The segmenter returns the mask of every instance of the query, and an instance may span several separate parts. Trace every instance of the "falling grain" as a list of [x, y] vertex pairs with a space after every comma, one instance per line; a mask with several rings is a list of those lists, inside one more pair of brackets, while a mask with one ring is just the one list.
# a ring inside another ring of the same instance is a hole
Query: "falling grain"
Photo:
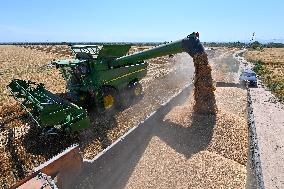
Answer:
[[195, 104], [194, 107], [196, 113], [203, 114], [215, 114], [216, 112], [216, 108], [214, 92], [215, 88], [213, 85], [213, 81], [211, 72], [211, 68], [206, 53], [200, 53], [202, 54], [198, 54], [194, 55], [193, 60], [195, 68], [194, 89]]

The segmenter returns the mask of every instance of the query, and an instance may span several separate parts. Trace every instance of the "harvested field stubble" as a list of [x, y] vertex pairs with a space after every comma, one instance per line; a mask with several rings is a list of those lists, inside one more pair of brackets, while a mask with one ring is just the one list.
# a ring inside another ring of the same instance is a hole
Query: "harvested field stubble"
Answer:
[[257, 74], [261, 76], [261, 78], [264, 83], [280, 100], [284, 102], [284, 52], [284, 48], [265, 48], [261, 51], [257, 50], [250, 50], [245, 52], [244, 57], [249, 61], [253, 62], [254, 64], [254, 68]]
[[44, 52], [53, 54], [58, 55], [60, 55], [66, 57], [72, 57], [72, 55], [70, 47], [66, 45], [22, 45], [21, 47], [32, 49], [36, 49], [35, 50]]
[[233, 54], [237, 49], [220, 48], [217, 52], [219, 55], [210, 60], [210, 62], [212, 66], [212, 75], [214, 82], [218, 82], [235, 83], [237, 77], [237, 81], [239, 76], [238, 74], [239, 66], [239, 65], [238, 61], [233, 58]]
[[55, 93], [65, 91], [65, 82], [61, 76], [59, 71], [53, 67], [48, 66], [48, 63], [54, 59], [58, 59], [62, 58], [62, 56], [51, 54], [47, 54], [47, 53], [15, 46], [0, 46], [0, 74], [1, 72], [0, 79], [1, 77], [0, 90], [1, 95], [0, 98], [0, 106], [4, 106], [4, 104], [12, 105], [15, 101], [10, 95], [8, 91], [6, 90], [6, 86], [10, 83], [13, 78], [27, 79], [46, 84], [47, 89], [48, 89]]
[[[19, 180], [26, 176], [35, 167], [42, 163], [55, 154], [50, 154], [50, 157], [32, 153], [29, 149], [28, 145], [25, 144], [25, 139], [30, 138], [35, 143], [39, 143], [43, 140], [36, 140], [40, 133], [35, 132], [31, 132], [30, 127], [35, 124], [30, 119], [26, 113], [14, 99], [6, 89], [6, 85], [10, 83], [13, 78], [24, 79], [28, 79], [37, 82], [41, 82], [46, 84], [47, 89], [55, 93], [65, 92], [65, 83], [58, 70], [48, 65], [48, 63], [54, 59], [64, 58], [59, 55], [55, 55], [26, 48], [14, 46], [0, 46], [0, 77], [1, 81], [0, 86], [0, 149], [1, 155], [0, 162], [1, 166], [0, 171], [0, 188], [8, 188], [18, 180]], [[32, 137], [31, 133], [35, 133]]]

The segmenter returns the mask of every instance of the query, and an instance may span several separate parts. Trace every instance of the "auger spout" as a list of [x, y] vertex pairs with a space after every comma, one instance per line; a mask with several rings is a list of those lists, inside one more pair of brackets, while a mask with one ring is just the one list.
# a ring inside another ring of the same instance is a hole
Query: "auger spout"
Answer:
[[129, 55], [124, 56], [116, 59], [109, 64], [112, 66], [121, 66], [126, 65], [133, 62], [136, 62], [149, 59], [163, 56], [167, 55], [180, 53], [183, 52], [187, 52], [192, 58], [195, 54], [199, 53], [203, 53], [204, 52], [204, 48], [200, 42], [198, 36], [196, 33], [192, 33], [185, 38], [183, 39], [168, 43], [146, 50]]

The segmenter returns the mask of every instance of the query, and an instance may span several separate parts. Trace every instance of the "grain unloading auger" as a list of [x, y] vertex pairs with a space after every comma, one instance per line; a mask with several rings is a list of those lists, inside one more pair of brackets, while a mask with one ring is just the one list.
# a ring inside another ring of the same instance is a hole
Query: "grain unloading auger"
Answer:
[[56, 130], [72, 132], [81, 130], [89, 126], [90, 122], [86, 111], [81, 107], [88, 108], [95, 108], [100, 111], [111, 112], [118, 107], [131, 103], [131, 100], [142, 94], [142, 87], [139, 82], [147, 73], [147, 69], [148, 63], [144, 60], [183, 52], [187, 52], [192, 57], [198, 53], [203, 53], [204, 49], [199, 40], [198, 33], [192, 33], [184, 39], [168, 43], [146, 50], [126, 56], [131, 46], [127, 44], [116, 44], [99, 46], [93, 45], [75, 45], [71, 47], [76, 59], [55, 61], [51, 63], [59, 68], [67, 84], [66, 88], [67, 92], [64, 99], [48, 91], [44, 88], [43, 84], [39, 84], [33, 87], [34, 83], [29, 81], [17, 80], [13, 80], [8, 86], [11, 92], [29, 112], [36, 122], [42, 127], [48, 130]]

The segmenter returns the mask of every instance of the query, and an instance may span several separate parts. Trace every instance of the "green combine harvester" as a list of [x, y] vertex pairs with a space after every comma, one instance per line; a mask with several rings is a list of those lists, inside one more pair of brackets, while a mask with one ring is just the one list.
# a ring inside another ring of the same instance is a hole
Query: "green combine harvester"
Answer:
[[43, 84], [37, 84], [33, 82], [15, 79], [7, 86], [10, 91], [36, 122], [38, 126], [48, 133], [54, 133], [63, 132], [72, 133], [88, 127], [91, 125], [86, 109], [93, 108], [102, 112], [112, 112], [118, 107], [131, 103], [131, 101], [142, 94], [142, 87], [139, 82], [147, 73], [147, 68], [148, 64], [145, 60], [157, 57], [179, 53], [186, 52], [192, 57], [196, 54], [205, 52], [199, 40], [198, 33], [192, 33], [185, 38], [177, 41], [168, 43], [146, 50], [129, 55], [126, 55], [131, 47], [129, 44], [118, 44], [98, 46], [94, 45], [78, 45], [70, 46], [76, 59], [68, 60], [60, 60], [52, 62], [61, 72], [67, 83], [67, 92], [64, 98], [58, 96], [46, 90]]

